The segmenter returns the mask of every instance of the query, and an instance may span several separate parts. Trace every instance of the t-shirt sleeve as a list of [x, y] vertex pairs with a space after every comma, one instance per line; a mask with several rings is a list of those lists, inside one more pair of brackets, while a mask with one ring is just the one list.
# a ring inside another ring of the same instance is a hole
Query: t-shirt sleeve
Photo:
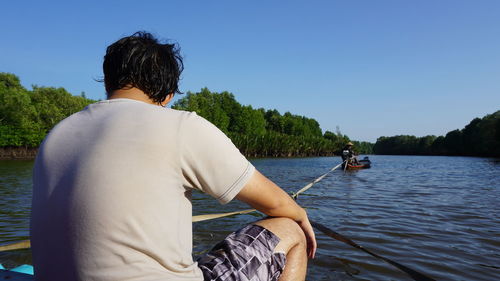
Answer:
[[220, 203], [225, 204], [231, 201], [240, 191], [252, 176], [255, 170], [254, 166], [245, 158], [227, 136], [215, 126], [208, 121], [194, 113], [189, 113], [186, 119], [182, 122], [180, 130], [181, 134], [180, 138], [182, 150], [180, 154], [181, 160], [181, 167], [185, 186], [198, 189], [208, 194], [217, 199]]

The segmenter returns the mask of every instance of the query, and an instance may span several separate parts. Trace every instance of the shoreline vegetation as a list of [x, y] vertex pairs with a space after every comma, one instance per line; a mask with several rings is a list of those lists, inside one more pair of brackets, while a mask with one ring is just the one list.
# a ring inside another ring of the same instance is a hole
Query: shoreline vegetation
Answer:
[[[295, 115], [288, 112], [282, 115], [277, 110], [253, 109], [251, 105], [245, 106], [237, 102], [233, 94], [228, 92], [216, 93], [205, 88], [196, 93], [188, 92], [179, 100], [173, 104], [172, 108], [181, 110], [194, 111], [211, 122], [229, 136], [233, 142], [246, 157], [291, 157], [330, 156], [337, 155], [344, 144], [350, 141], [354, 143], [358, 152], [365, 154], [372, 154], [373, 143], [352, 141], [349, 137], [342, 134], [337, 127], [336, 133], [328, 131], [323, 132], [316, 120], [303, 116]], [[33, 90], [28, 90], [22, 86], [18, 77], [10, 73], [0, 73], [0, 159], [34, 159], [37, 149], [45, 136], [58, 122], [72, 114], [81, 110], [86, 106], [97, 101], [86, 98], [83, 92], [78, 96], [74, 96], [62, 88], [32, 86]]]
[[[323, 133], [318, 122], [314, 119], [303, 116], [295, 115], [289, 112], [282, 114], [275, 109], [269, 110], [262, 108], [255, 109], [250, 105], [242, 105], [237, 101], [232, 93], [226, 92], [211, 92], [205, 87], [198, 93], [187, 92], [185, 96], [173, 104], [172, 109], [194, 111], [215, 125], [227, 135], [246, 157], [295, 157], [328, 156], [339, 155], [341, 149], [347, 142], [351, 141], [347, 135], [343, 135], [337, 127], [336, 133], [327, 130]], [[373, 143], [352, 141], [360, 154], [372, 154]]]
[[[318, 122], [314, 119], [286, 112], [282, 114], [275, 109], [254, 108], [250, 105], [242, 105], [237, 101], [232, 93], [226, 91], [219, 93], [203, 88], [199, 93], [188, 92], [172, 105], [173, 109], [193, 111], [210, 121], [227, 135], [245, 156], [254, 158], [263, 157], [303, 157], [339, 155], [344, 144], [350, 141], [354, 143], [355, 150], [360, 154], [403, 155], [432, 155], [500, 157], [500, 110], [480, 118], [476, 118], [463, 128], [451, 131], [444, 136], [428, 136], [420, 137], [405, 135], [378, 138], [375, 144], [350, 140], [348, 136], [341, 133], [338, 127], [335, 133], [330, 131], [323, 132]], [[18, 77], [13, 74], [0, 72], [0, 160], [13, 159], [34, 159], [38, 147], [52, 127], [68, 116], [81, 110], [86, 106], [98, 101], [86, 98], [83, 92], [78, 96], [74, 96], [62, 88], [32, 86], [33, 90], [28, 90], [22, 86]]]
[[462, 129], [457, 129], [449, 132], [444, 136], [437, 136], [432, 135], [421, 137], [417, 137], [409, 135], [401, 135], [389, 137], [379, 137], [373, 148], [373, 153], [381, 155], [409, 155], [464, 156], [495, 157], [500, 157], [500, 110], [480, 118], [475, 118], [467, 125]]

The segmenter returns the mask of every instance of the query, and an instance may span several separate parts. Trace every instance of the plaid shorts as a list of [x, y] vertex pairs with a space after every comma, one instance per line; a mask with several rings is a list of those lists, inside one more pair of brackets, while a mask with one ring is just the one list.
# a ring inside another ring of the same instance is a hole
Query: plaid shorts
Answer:
[[198, 265], [202, 271], [204, 276], [204, 280], [223, 281], [235, 280], [242, 281], [258, 281], [277, 280], [284, 269], [286, 258], [285, 253], [272, 253], [280, 240], [277, 236], [270, 231], [258, 225], [249, 225], [241, 229], [228, 235], [223, 241], [219, 243], [208, 253], [204, 256], [198, 259]]

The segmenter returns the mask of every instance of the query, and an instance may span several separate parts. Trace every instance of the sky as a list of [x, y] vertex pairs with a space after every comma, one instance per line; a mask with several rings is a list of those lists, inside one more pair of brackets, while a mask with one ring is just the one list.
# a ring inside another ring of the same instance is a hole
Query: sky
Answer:
[[122, 37], [140, 30], [148, 31], [163, 40], [176, 43], [180, 46], [185, 66], [180, 86], [181, 91], [197, 92], [204, 87], [216, 92], [230, 91], [241, 104], [316, 118], [323, 130], [340, 131], [354, 140], [375, 142], [379, 136], [410, 135], [443, 135], [452, 130], [462, 128], [475, 118], [500, 110], [500, 0], [427, 0], [279, 1], [275, 0], [233, 1], [88, 1], [9, 1], [2, 3], [0, 50], [0, 72], [15, 73], [29, 90], [32, 85], [64, 88], [76, 96], [83, 92], [91, 99], [105, 99], [104, 85], [95, 80], [102, 78], [102, 62], [106, 47]]

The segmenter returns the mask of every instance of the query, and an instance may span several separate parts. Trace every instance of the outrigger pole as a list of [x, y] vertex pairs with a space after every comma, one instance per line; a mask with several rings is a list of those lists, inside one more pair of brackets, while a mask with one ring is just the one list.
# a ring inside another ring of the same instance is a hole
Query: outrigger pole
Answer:
[[319, 230], [328, 236], [337, 240], [345, 243], [351, 246], [361, 250], [394, 266], [406, 273], [412, 278], [417, 281], [437, 281], [423, 274], [394, 261], [374, 253], [363, 247], [354, 242], [348, 238], [342, 235], [319, 223], [312, 221], [310, 221], [313, 227]]

